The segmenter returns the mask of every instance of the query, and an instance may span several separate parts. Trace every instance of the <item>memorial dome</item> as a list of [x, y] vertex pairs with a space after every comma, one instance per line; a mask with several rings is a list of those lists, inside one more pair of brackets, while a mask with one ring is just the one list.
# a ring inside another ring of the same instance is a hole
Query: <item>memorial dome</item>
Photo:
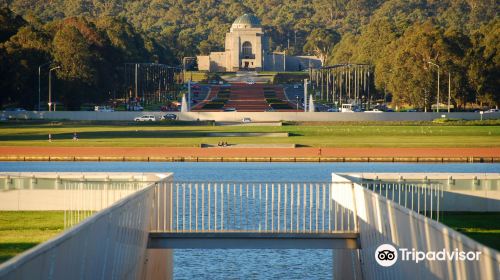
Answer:
[[237, 18], [232, 25], [232, 28], [256, 28], [261, 27], [261, 25], [260, 21], [255, 15], [247, 13]]

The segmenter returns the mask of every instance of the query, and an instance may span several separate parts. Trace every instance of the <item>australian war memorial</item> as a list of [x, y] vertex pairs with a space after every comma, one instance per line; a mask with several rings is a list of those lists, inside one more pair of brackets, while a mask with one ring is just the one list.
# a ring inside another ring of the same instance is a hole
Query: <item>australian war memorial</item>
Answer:
[[197, 56], [198, 69], [203, 71], [222, 72], [229, 72], [246, 70], [261, 71], [301, 71], [310, 68], [316, 68], [321, 67], [321, 60], [315, 56], [289, 56], [282, 52], [267, 52], [267, 40], [259, 19], [255, 16], [251, 14], [244, 14], [235, 20], [225, 38], [225, 52], [212, 52], [206, 56]]

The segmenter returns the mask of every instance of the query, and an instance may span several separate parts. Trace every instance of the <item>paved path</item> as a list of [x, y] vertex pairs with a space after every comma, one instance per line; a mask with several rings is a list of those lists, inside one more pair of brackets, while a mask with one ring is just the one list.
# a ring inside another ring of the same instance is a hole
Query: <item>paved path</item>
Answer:
[[[270, 107], [266, 100], [264, 95], [265, 89], [275, 92], [276, 96], [275, 98], [287, 102], [285, 94], [282, 87], [263, 84], [232, 83], [230, 87], [229, 101], [225, 104], [224, 109], [230, 108], [234, 108], [239, 112], [263, 112], [270, 108]], [[210, 93], [207, 98], [207, 99], [201, 102], [192, 108], [193, 111], [221, 111], [223, 110], [205, 109], [202, 108], [205, 103], [217, 97], [218, 92], [222, 89], [218, 86], [212, 86]], [[290, 106], [293, 109], [278, 109], [275, 111], [297, 111], [293, 108], [297, 107], [294, 103], [288, 102]]]
[[242, 84], [233, 84], [231, 87], [231, 92], [229, 96], [229, 101], [225, 104], [224, 108], [236, 108], [237, 111], [244, 112], [262, 112], [269, 108], [268, 104], [265, 99], [263, 88], [263, 85], [256, 84], [252, 85]]
[[211, 148], [155, 147], [5, 147], [0, 147], [0, 155], [5, 156], [109, 156], [152, 157], [187, 157], [191, 156], [196, 157], [316, 157], [320, 156], [327, 157], [500, 157], [500, 148], [320, 148]]

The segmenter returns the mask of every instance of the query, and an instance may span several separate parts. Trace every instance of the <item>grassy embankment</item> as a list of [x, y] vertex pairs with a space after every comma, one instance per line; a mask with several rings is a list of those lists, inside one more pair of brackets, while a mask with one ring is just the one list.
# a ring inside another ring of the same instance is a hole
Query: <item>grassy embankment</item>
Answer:
[[5, 261], [14, 256], [32, 247], [53, 237], [63, 231], [64, 222], [63, 217], [64, 213], [60, 211], [0, 211], [0, 263]]
[[[206, 133], [215, 132], [288, 132], [291, 137], [269, 138], [243, 137], [228, 137], [227, 141], [233, 144], [244, 143], [294, 144], [301, 146], [316, 147], [471, 147], [500, 147], [500, 121], [491, 121], [486, 125], [471, 125], [467, 122], [437, 124], [430, 122], [376, 123], [324, 123], [290, 124], [277, 127], [255, 126], [215, 126], [209, 125], [197, 126], [192, 123], [174, 122], [160, 122], [151, 124], [127, 122], [54, 122], [50, 123], [28, 122], [18, 122], [0, 123], [0, 146], [98, 146], [137, 147], [149, 146], [178, 147], [197, 147], [202, 143], [216, 144], [222, 137], [209, 137]], [[80, 141], [72, 141], [73, 132], [78, 132]], [[52, 136], [52, 143], [47, 142], [49, 132]]]
[[467, 212], [444, 212], [442, 216], [441, 222], [454, 229], [483, 244], [496, 249], [496, 250], [500, 250], [500, 213], [498, 212], [483, 213]]

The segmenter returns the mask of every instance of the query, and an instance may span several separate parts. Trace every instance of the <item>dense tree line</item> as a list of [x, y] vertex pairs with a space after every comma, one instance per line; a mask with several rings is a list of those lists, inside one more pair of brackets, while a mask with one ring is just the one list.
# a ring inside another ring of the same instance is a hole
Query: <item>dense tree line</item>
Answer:
[[500, 104], [500, 63], [500, 22], [496, 1], [473, 1], [451, 0], [446, 1], [390, 0], [379, 6], [371, 16], [369, 22], [361, 26], [357, 32], [344, 33], [340, 42], [336, 44], [329, 58], [329, 63], [346, 62], [369, 63], [375, 66], [375, 84], [380, 96], [387, 92], [391, 95], [393, 105], [410, 105], [417, 108], [429, 110], [436, 102], [437, 90], [437, 67], [431, 63], [438, 65], [441, 76], [440, 90], [441, 94], [440, 101], [446, 104], [448, 97], [448, 83], [451, 76], [451, 102], [455, 107], [462, 108], [471, 103], [483, 106], [494, 106]]
[[[33, 94], [23, 91], [33, 87], [37, 66], [48, 59], [68, 64], [65, 70], [57, 74], [76, 97], [91, 94], [85, 88], [101, 88], [94, 98], [106, 98], [103, 94], [116, 89], [112, 75], [118, 75], [113, 67], [125, 61], [154, 60], [179, 64], [183, 57], [223, 50], [225, 35], [234, 19], [246, 12], [252, 12], [260, 18], [269, 37], [269, 50], [286, 50], [288, 54], [316, 54], [329, 64], [344, 63], [369, 63], [375, 66], [375, 87], [381, 97], [388, 92], [395, 104], [428, 107], [435, 101], [436, 69], [428, 61], [438, 64], [442, 75], [442, 93], [447, 91], [446, 80], [448, 72], [452, 74], [453, 102], [459, 107], [471, 102], [493, 105], [499, 102], [499, 55], [498, 51], [500, 31], [497, 0], [191, 0], [6, 0], [8, 8], [15, 13], [0, 16], [0, 56], [3, 90], [5, 81], [9, 81], [10, 95]], [[4, 65], [9, 65], [16, 69], [7, 71]], [[69, 45], [63, 42], [78, 42]]]
[[85, 102], [97, 103], [105, 101], [114, 96], [123, 96], [123, 63], [139, 61], [169, 63], [175, 62], [169, 49], [150, 37], [141, 35], [134, 27], [123, 18], [106, 16], [95, 18], [82, 16], [57, 19], [44, 23], [26, 15], [24, 19], [7, 8], [1, 8], [0, 13], [0, 80], [0, 106], [17, 106], [29, 108], [37, 108], [38, 100], [38, 69], [41, 65], [41, 75], [42, 108], [47, 108], [47, 80], [49, 69], [56, 66], [62, 67], [52, 72], [54, 101], [60, 102], [70, 109], [78, 109]]

